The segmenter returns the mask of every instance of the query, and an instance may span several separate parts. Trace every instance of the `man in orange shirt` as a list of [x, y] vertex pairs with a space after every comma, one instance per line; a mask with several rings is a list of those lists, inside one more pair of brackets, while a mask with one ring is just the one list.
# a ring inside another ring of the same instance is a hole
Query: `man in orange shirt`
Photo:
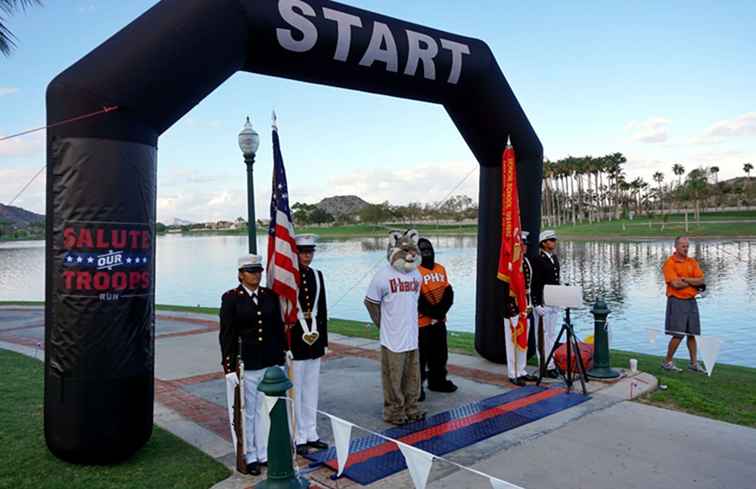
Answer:
[[424, 401], [425, 393], [422, 385], [427, 377], [429, 390], [448, 393], [456, 391], [457, 387], [451, 380], [447, 379], [447, 368], [448, 354], [446, 320], [446, 315], [453, 302], [453, 290], [444, 267], [435, 261], [435, 253], [431, 242], [426, 238], [419, 238], [418, 245], [421, 256], [421, 264], [418, 268], [423, 277], [418, 307], [419, 348], [421, 383], [421, 392], [419, 401]]
[[697, 348], [695, 336], [700, 334], [700, 323], [698, 307], [695, 298], [698, 290], [704, 287], [704, 275], [696, 260], [688, 256], [689, 242], [687, 237], [682, 236], [675, 239], [675, 253], [665, 263], [663, 267], [664, 278], [667, 286], [667, 304], [665, 326], [665, 332], [671, 336], [665, 361], [661, 366], [666, 370], [677, 372], [683, 370], [675, 366], [673, 357], [684, 336], [687, 336], [687, 346], [690, 356], [690, 362], [689, 369], [696, 372], [706, 372], [697, 360]]

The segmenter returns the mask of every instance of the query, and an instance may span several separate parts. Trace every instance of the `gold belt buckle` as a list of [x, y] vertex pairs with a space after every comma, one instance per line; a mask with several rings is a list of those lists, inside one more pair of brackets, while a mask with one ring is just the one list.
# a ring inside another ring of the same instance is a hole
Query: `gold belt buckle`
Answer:
[[304, 318], [309, 320], [312, 319], [312, 313], [310, 312], [305, 312], [304, 314]]

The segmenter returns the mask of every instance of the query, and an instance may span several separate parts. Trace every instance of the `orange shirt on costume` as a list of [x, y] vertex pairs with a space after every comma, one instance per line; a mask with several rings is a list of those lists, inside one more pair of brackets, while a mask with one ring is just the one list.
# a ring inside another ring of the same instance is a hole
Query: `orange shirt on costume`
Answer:
[[[429, 303], [434, 305], [440, 302], [443, 296], [445, 288], [449, 285], [448, 278], [445, 268], [438, 263], [435, 263], [433, 269], [429, 269], [422, 266], [418, 267], [423, 279], [421, 287], [421, 294]], [[432, 324], [432, 318], [423, 314], [419, 314], [418, 325], [422, 327]]]
[[690, 299], [695, 298], [697, 291], [696, 287], [688, 286], [681, 289], [677, 289], [671, 286], [672, 281], [682, 278], [703, 278], [704, 274], [700, 268], [698, 262], [694, 259], [689, 257], [679, 258], [674, 254], [664, 263], [663, 270], [664, 278], [667, 285], [667, 296], [675, 297], [679, 299]]

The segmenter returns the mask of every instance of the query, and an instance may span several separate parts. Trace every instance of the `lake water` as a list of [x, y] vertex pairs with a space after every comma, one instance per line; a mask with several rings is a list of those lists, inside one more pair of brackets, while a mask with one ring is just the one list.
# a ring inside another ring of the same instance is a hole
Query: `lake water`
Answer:
[[[612, 312], [609, 316], [611, 347], [654, 354], [664, 354], [667, 338], [660, 335], [655, 344], [649, 343], [647, 328], [663, 330], [665, 308], [664, 285], [659, 267], [671, 252], [671, 241], [564, 241], [559, 242], [559, 252], [563, 267], [562, 282], [583, 286], [586, 303], [591, 304], [599, 296], [605, 298]], [[721, 362], [756, 367], [756, 240], [692, 240], [691, 255], [699, 260], [707, 278], [707, 292], [699, 302], [703, 334], [722, 337]], [[246, 252], [246, 236], [186, 236], [169, 235], [158, 237], [157, 255], [156, 302], [164, 304], [219, 306], [221, 293], [236, 285], [236, 259]], [[385, 261], [385, 238], [352, 238], [320, 241], [314, 265], [325, 273], [330, 317], [369, 321], [362, 301], [373, 271]], [[455, 304], [449, 314], [449, 329], [464, 331], [474, 331], [474, 299], [477, 237], [432, 237], [437, 253], [437, 260], [446, 267], [455, 290]], [[0, 242], [0, 300], [44, 300], [44, 242]], [[587, 307], [573, 312], [575, 328], [581, 336], [593, 333], [592, 317]], [[266, 249], [265, 236], [258, 241], [258, 250]], [[688, 353], [683, 346], [678, 354], [684, 358]]]

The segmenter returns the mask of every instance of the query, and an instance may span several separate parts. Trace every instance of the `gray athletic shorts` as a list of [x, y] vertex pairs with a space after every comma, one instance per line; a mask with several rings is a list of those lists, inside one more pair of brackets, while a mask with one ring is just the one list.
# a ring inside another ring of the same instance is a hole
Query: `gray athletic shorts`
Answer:
[[700, 335], [700, 320], [696, 299], [680, 299], [670, 296], [667, 302], [665, 329], [666, 334], [678, 337], [682, 337], [686, 335]]

